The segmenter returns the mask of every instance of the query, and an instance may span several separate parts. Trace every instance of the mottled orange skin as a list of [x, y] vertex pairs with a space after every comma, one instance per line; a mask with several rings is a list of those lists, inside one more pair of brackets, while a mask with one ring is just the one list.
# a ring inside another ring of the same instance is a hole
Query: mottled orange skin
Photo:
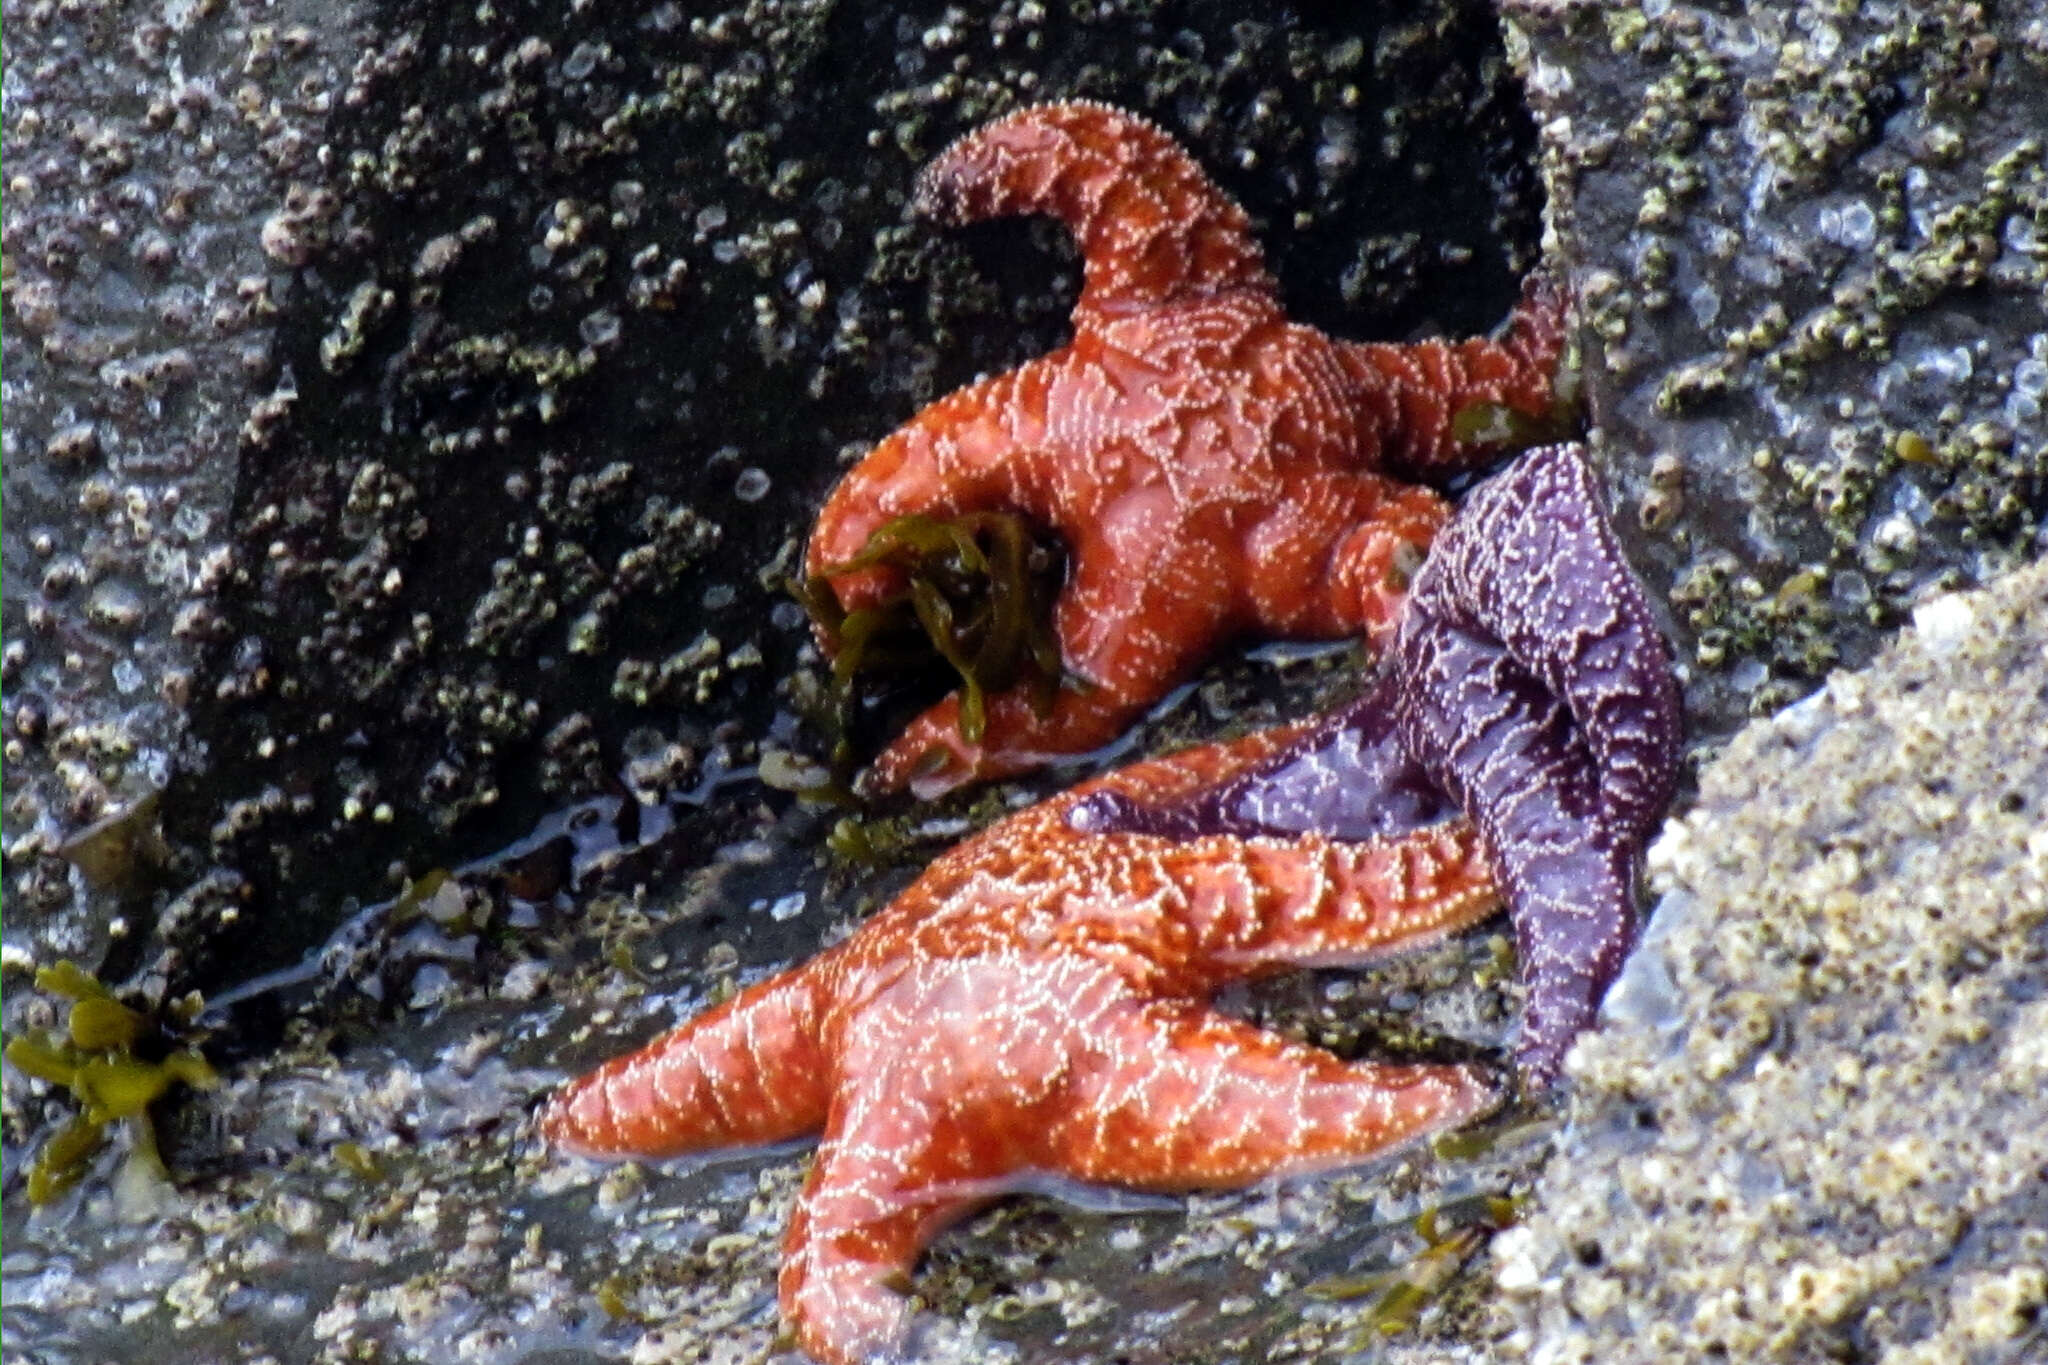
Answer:
[[957, 694], [921, 714], [873, 763], [868, 786], [932, 796], [966, 782], [1009, 774], [1106, 743], [1230, 635], [1313, 639], [1385, 633], [1397, 617], [1410, 573], [1449, 512], [1438, 493], [1385, 472], [1442, 473], [1498, 453], [1462, 447], [1450, 434], [1453, 414], [1476, 402], [1547, 414], [1562, 334], [1562, 297], [1535, 282], [1500, 340], [1351, 345], [1287, 320], [1241, 209], [1158, 127], [1105, 105], [1072, 103], [1030, 107], [960, 139], [922, 173], [915, 204], [924, 215], [952, 224], [1026, 212], [1053, 215], [1075, 234], [1086, 268], [1069, 346], [938, 400], [878, 445], [831, 493], [807, 547], [808, 572], [827, 576], [848, 611], [872, 605], [899, 584], [884, 568], [830, 575], [890, 519], [914, 513], [945, 517], [982, 509], [1019, 511], [1064, 539], [1070, 566], [1054, 619], [1066, 670], [1093, 686], [1063, 689], [1045, 716], [1023, 688], [991, 697], [982, 741], [960, 737]]
[[1205, 1000], [1219, 985], [1295, 966], [1355, 961], [1476, 923], [1499, 904], [1475, 831], [1460, 819], [1392, 838], [1345, 844], [1322, 837], [1165, 839], [1147, 835], [1078, 835], [1066, 822], [1071, 805], [1104, 788], [1156, 803], [1229, 776], [1273, 754], [1291, 728], [1130, 767], [1023, 811], [940, 856], [908, 890], [848, 939], [563, 1088], [542, 1113], [542, 1133], [565, 1149], [597, 1156], [664, 1156], [824, 1134], [788, 1232], [780, 1289], [781, 1312], [805, 1351], [830, 1365], [875, 1359], [901, 1343], [908, 1313], [897, 1284], [938, 1229], [1035, 1172], [1151, 1189], [1219, 1188], [1355, 1160], [1416, 1135], [1470, 1119], [1496, 1102], [1492, 1088], [1473, 1068], [1350, 1063], [1210, 1010]]

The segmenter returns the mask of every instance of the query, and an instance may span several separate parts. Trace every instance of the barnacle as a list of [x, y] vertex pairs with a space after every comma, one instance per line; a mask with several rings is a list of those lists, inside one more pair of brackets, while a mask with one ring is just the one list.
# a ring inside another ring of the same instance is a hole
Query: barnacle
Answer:
[[8, 1041], [4, 1059], [24, 1074], [69, 1089], [81, 1111], [43, 1143], [27, 1170], [27, 1193], [32, 1204], [45, 1204], [72, 1186], [105, 1142], [110, 1125], [127, 1121], [133, 1140], [131, 1157], [159, 1177], [164, 1172], [147, 1109], [176, 1082], [201, 1090], [217, 1085], [216, 1073], [197, 1048], [172, 1046], [164, 1025], [121, 1003], [96, 978], [67, 960], [37, 971], [36, 989], [72, 1001], [64, 1033], [25, 1034]]
[[[1060, 649], [1052, 628], [1052, 604], [1062, 572], [1058, 556], [1036, 540], [1024, 519], [1012, 513], [980, 512], [949, 519], [912, 514], [878, 527], [858, 554], [793, 589], [823, 632], [842, 713], [858, 677], [927, 670], [935, 654], [961, 679], [960, 735], [970, 743], [980, 741], [985, 724], [987, 695], [1023, 685], [1041, 714], [1048, 712], [1062, 679]], [[875, 606], [845, 612], [828, 584], [831, 577], [877, 566], [897, 570], [903, 586]]]

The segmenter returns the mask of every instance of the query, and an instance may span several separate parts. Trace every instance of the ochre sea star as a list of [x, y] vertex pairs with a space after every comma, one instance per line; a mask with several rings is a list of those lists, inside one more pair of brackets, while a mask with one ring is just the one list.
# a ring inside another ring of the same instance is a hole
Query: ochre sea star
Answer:
[[1395, 671], [1415, 700], [1400, 712], [1408, 750], [1461, 801], [1484, 835], [1513, 915], [1525, 996], [1518, 1060], [1533, 1081], [1555, 1078], [1571, 1042], [1592, 1023], [1635, 938], [1634, 877], [1646, 844], [1673, 798], [1681, 746], [1681, 711], [1671, 660], [1642, 590], [1613, 536], [1592, 474], [1575, 445], [1532, 451], [1469, 496], [1455, 524], [1459, 533], [1425, 567], [1396, 645]]
[[1608, 523], [1593, 476], [1578, 445], [1560, 445], [1528, 452], [1471, 492], [1419, 575], [1386, 667], [1373, 687], [1355, 703], [1289, 732], [1266, 756], [1219, 781], [1149, 805], [1114, 787], [1093, 792], [1072, 810], [1071, 822], [1086, 833], [1141, 832], [1169, 837], [1282, 836], [1309, 829], [1341, 840], [1382, 836], [1432, 818], [1438, 791], [1454, 793], [1481, 831], [1516, 929], [1525, 1000], [1517, 1058], [1527, 1079], [1540, 1086], [1555, 1079], [1570, 1043], [1590, 1025], [1634, 938], [1633, 878], [1643, 847], [1673, 796], [1680, 745], [1679, 702], [1668, 651]]
[[1139, 802], [1168, 802], [1268, 758], [1290, 730], [1129, 767], [1017, 814], [939, 857], [905, 893], [848, 939], [564, 1088], [545, 1109], [540, 1128], [551, 1141], [581, 1154], [661, 1156], [824, 1133], [788, 1233], [780, 1288], [781, 1310], [807, 1352], [834, 1364], [873, 1359], [902, 1340], [907, 1304], [891, 1287], [940, 1227], [1038, 1172], [1154, 1189], [1242, 1186], [1260, 1177], [1352, 1161], [1416, 1134], [1470, 1119], [1496, 1102], [1493, 1088], [1467, 1066], [1350, 1063], [1210, 1010], [1204, 998], [1220, 985], [1293, 966], [1353, 961], [1432, 938], [1483, 918], [1499, 905], [1473, 825], [1459, 818], [1387, 838], [1342, 843], [1321, 835], [1169, 838], [1137, 834], [1078, 835], [1067, 813], [1097, 791]]
[[1348, 344], [1286, 319], [1243, 212], [1168, 135], [1143, 119], [1099, 104], [1073, 103], [1029, 107], [960, 138], [921, 174], [914, 203], [923, 216], [954, 224], [1013, 214], [1048, 213], [1074, 233], [1085, 271], [1069, 346], [940, 399], [878, 445], [830, 495], [807, 549], [808, 572], [827, 578], [848, 611], [873, 605], [895, 585], [884, 569], [834, 573], [892, 518], [1002, 509], [1021, 512], [1064, 539], [1070, 561], [1055, 620], [1066, 669], [1086, 686], [1064, 688], [1042, 717], [1023, 688], [991, 696], [980, 743], [961, 738], [956, 695], [920, 715], [874, 762], [869, 784], [933, 795], [963, 782], [1016, 772], [1106, 742], [1232, 634], [1331, 639], [1392, 626], [1412, 568], [1449, 512], [1437, 493], [1389, 474], [1447, 473], [1495, 457], [1453, 439], [1451, 416], [1477, 402], [1546, 415], [1562, 336], [1562, 295], [1535, 276], [1501, 341]]

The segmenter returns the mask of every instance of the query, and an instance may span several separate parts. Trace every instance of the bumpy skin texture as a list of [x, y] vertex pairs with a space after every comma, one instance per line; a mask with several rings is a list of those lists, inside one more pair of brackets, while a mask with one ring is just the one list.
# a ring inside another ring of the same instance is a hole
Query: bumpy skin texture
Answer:
[[[1448, 514], [1437, 493], [1390, 475], [1444, 475], [1494, 456], [1454, 441], [1450, 419], [1463, 406], [1487, 402], [1545, 415], [1562, 340], [1563, 297], [1548, 281], [1534, 276], [1501, 341], [1348, 344], [1287, 320], [1242, 212], [1163, 131], [1136, 116], [1093, 103], [1032, 106], [962, 137], [922, 173], [915, 202], [922, 215], [953, 225], [1010, 214], [1047, 213], [1073, 231], [1086, 271], [1068, 347], [940, 399], [878, 445], [836, 488], [820, 515], [806, 554], [814, 576], [855, 557], [878, 527], [898, 516], [1010, 509], [1062, 537], [1070, 565], [1054, 620], [1066, 669], [1092, 686], [1064, 689], [1042, 718], [1023, 689], [992, 697], [981, 743], [960, 738], [957, 695], [923, 713], [874, 762], [867, 785], [932, 796], [965, 782], [1008, 774], [1105, 743], [1232, 634], [1319, 639], [1390, 630], [1413, 567]], [[870, 606], [896, 585], [886, 569], [826, 575], [848, 611]]]
[[1680, 704], [1669, 652], [1604, 514], [1600, 492], [1578, 446], [1533, 450], [1472, 494], [1425, 569], [1395, 647], [1396, 668], [1415, 702], [1401, 709], [1401, 733], [1411, 753], [1460, 801], [1483, 832], [1512, 912], [1526, 991], [1518, 1061], [1534, 1082], [1554, 1080], [1572, 1040], [1588, 1027], [1635, 939], [1634, 878], [1640, 854], [1674, 795], [1682, 737]]
[[1269, 759], [1293, 732], [1278, 731], [1130, 767], [1019, 813], [941, 856], [900, 898], [842, 943], [563, 1088], [543, 1111], [541, 1130], [553, 1142], [582, 1154], [660, 1156], [824, 1134], [789, 1230], [780, 1287], [781, 1310], [806, 1352], [834, 1365], [886, 1356], [904, 1339], [907, 1304], [892, 1288], [937, 1229], [1036, 1172], [1153, 1189], [1225, 1187], [1348, 1161], [1481, 1113], [1496, 1103], [1493, 1088], [1471, 1067], [1349, 1063], [1212, 1011], [1204, 1000], [1219, 985], [1294, 966], [1353, 961], [1427, 940], [1485, 918], [1499, 903], [1475, 827], [1457, 818], [1388, 838], [1343, 843], [1321, 835], [1174, 838], [1075, 832], [1069, 812], [1097, 793], [1162, 806]]
[[1293, 728], [1264, 759], [1165, 803], [1148, 803], [1113, 789], [1090, 794], [1070, 814], [1077, 829], [1183, 838], [1286, 836], [1310, 828], [1339, 839], [1391, 834], [1435, 817], [1430, 798], [1449, 792], [1483, 833], [1516, 929], [1526, 999], [1517, 1061], [1535, 1086], [1554, 1081], [1571, 1042], [1589, 1025], [1635, 938], [1633, 881], [1640, 854], [1674, 793], [1681, 738], [1679, 701], [1669, 654], [1606, 519], [1596, 482], [1577, 445], [1532, 450], [1472, 492], [1418, 577], [1387, 666], [1365, 696], [1321, 720]]

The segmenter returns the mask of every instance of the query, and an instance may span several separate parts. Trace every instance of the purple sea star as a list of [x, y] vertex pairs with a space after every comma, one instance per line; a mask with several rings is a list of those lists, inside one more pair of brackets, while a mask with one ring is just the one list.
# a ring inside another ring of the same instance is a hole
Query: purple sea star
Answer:
[[1517, 1060], [1534, 1086], [1554, 1081], [1571, 1042], [1590, 1025], [1635, 936], [1633, 881], [1640, 852], [1674, 793], [1680, 737], [1679, 703], [1668, 652], [1606, 519], [1596, 482], [1577, 444], [1533, 449], [1471, 493], [1418, 576], [1387, 667], [1363, 697], [1304, 729], [1264, 762], [1169, 804], [1147, 807], [1115, 791], [1098, 791], [1071, 811], [1070, 822], [1085, 832], [1129, 831], [1174, 837], [1283, 835], [1312, 830], [1340, 839], [1385, 837], [1441, 818], [1444, 793], [1456, 799], [1482, 833], [1515, 926], [1526, 1000]]

